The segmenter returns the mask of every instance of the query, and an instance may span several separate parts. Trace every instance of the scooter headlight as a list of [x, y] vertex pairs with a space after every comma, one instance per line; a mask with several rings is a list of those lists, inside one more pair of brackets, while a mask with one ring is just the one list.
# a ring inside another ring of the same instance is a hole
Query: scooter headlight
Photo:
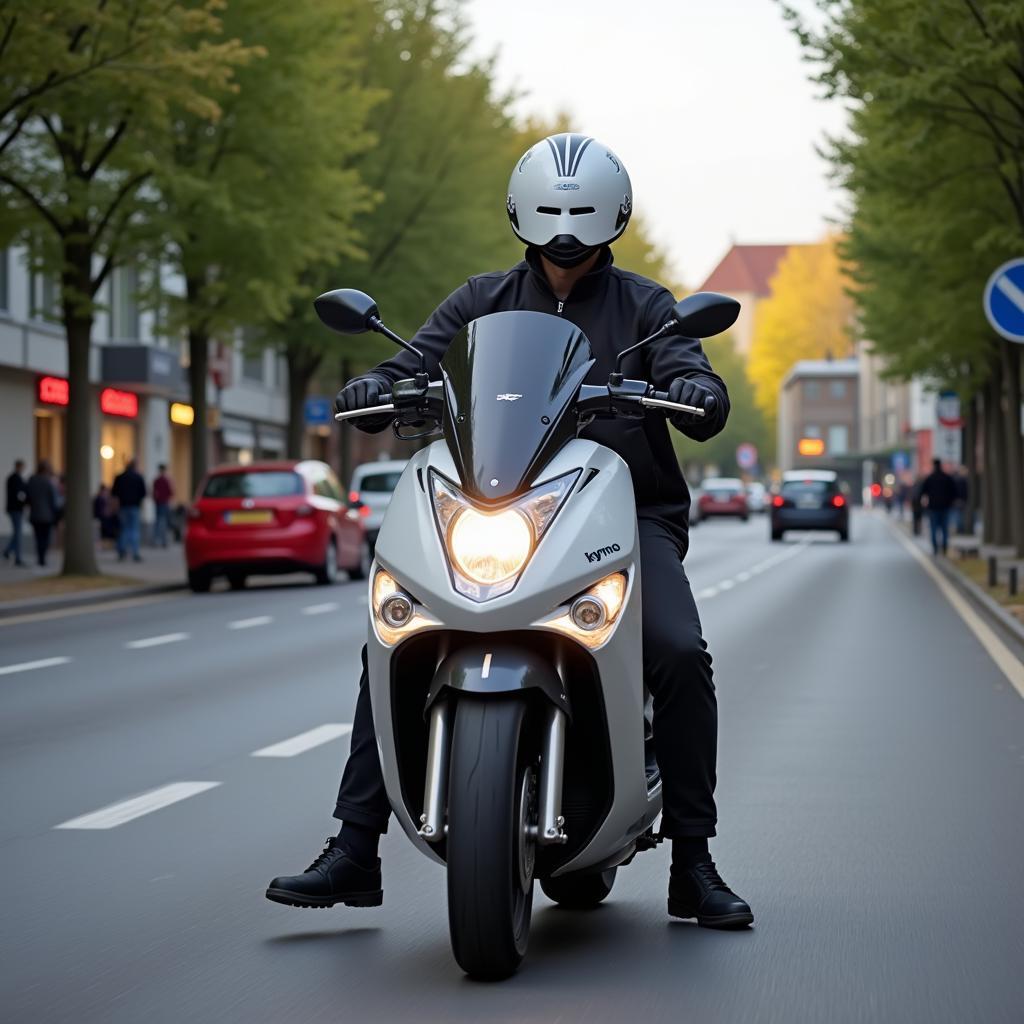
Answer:
[[539, 485], [500, 510], [490, 510], [477, 507], [456, 487], [435, 473], [430, 474], [431, 493], [439, 532], [451, 566], [455, 590], [473, 600], [482, 601], [505, 594], [512, 589], [544, 534], [579, 476], [579, 469]]
[[455, 568], [470, 580], [482, 585], [498, 584], [518, 575], [526, 564], [533, 547], [532, 529], [525, 516], [518, 509], [511, 508], [495, 513], [486, 513], [466, 506], [456, 514], [449, 531], [448, 546], [450, 555]]

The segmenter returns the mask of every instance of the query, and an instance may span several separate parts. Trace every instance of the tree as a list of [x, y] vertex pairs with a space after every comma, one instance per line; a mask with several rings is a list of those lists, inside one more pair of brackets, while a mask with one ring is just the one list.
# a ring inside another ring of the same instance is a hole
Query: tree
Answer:
[[889, 360], [894, 375], [925, 374], [941, 385], [954, 386], [974, 408], [983, 405], [987, 539], [1012, 543], [1024, 555], [1024, 468], [1019, 423], [1021, 348], [993, 337], [981, 314], [980, 296], [989, 272], [1024, 247], [1024, 6], [1017, 0], [936, 0], [924, 6], [912, 0], [852, 0], [844, 4], [818, 3], [826, 17], [821, 29], [809, 29], [792, 10], [786, 9], [827, 96], [849, 100], [851, 110], [848, 136], [830, 141], [829, 155], [853, 202], [844, 252], [854, 264], [855, 297], [863, 333]]
[[237, 326], [252, 326], [247, 344], [259, 348], [265, 323], [285, 317], [295, 294], [304, 291], [304, 271], [328, 260], [359, 255], [353, 224], [357, 214], [370, 208], [371, 196], [350, 161], [374, 141], [366, 127], [369, 111], [381, 93], [360, 83], [363, 45], [373, 30], [364, 0], [324, 0], [317, 4], [268, 4], [261, 0], [231, 0], [217, 30], [242, 39], [258, 58], [238, 70], [234, 78], [215, 94], [221, 116], [212, 118], [197, 110], [175, 118], [169, 159], [162, 161], [156, 178], [172, 244], [168, 251], [184, 282], [184, 295], [171, 301], [171, 326], [184, 325], [189, 338], [191, 399], [195, 413], [192, 431], [192, 477], [197, 485], [207, 468], [208, 354], [211, 338], [232, 342]]
[[[34, 270], [60, 278], [60, 317], [67, 337], [69, 401], [67, 415], [65, 573], [97, 574], [90, 510], [90, 470], [91, 466], [89, 360], [96, 295], [116, 265], [131, 257], [150, 236], [157, 197], [153, 185], [159, 141], [175, 110], [185, 110], [215, 121], [220, 109], [209, 91], [224, 89], [249, 54], [236, 40], [213, 40], [220, 23], [217, 0], [185, 5], [167, 0], [119, 0], [110, 3], [70, 0], [42, 11], [32, 4], [32, 16], [42, 20], [32, 31], [31, 44], [4, 52], [2, 70], [5, 84], [19, 83], [24, 100], [0, 163], [0, 201], [4, 202], [6, 235], [29, 243]], [[19, 6], [7, 27], [15, 43], [26, 12]], [[53, 89], [31, 84], [49, 82]]]
[[759, 304], [748, 368], [755, 399], [768, 424], [775, 423], [779, 391], [783, 379], [794, 363], [801, 359], [841, 358], [852, 354], [851, 320], [852, 304], [846, 292], [849, 282], [845, 279], [835, 239], [830, 238], [819, 244], [791, 247], [780, 262], [771, 283], [771, 295]]

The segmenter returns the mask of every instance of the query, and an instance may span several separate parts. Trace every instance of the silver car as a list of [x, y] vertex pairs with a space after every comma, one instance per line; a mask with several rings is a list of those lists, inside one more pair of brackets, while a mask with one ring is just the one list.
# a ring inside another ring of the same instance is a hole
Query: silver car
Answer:
[[355, 468], [351, 480], [349, 490], [349, 500], [351, 504], [364, 506], [368, 511], [363, 514], [363, 521], [371, 547], [375, 544], [385, 512], [408, 460], [389, 460], [365, 463]]

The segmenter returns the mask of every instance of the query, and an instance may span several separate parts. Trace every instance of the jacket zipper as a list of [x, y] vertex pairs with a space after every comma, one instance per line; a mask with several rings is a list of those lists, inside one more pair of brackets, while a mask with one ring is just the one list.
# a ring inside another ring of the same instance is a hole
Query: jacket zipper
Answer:
[[564, 300], [559, 300], [557, 304], [557, 314], [560, 315], [562, 314], [564, 308], [565, 302]]

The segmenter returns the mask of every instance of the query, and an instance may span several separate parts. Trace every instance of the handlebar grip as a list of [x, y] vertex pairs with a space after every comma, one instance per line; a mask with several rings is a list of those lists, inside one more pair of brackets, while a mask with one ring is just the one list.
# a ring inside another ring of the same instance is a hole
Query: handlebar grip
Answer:
[[655, 391], [657, 390], [651, 392], [648, 397], [660, 401], [670, 401], [668, 391]]

